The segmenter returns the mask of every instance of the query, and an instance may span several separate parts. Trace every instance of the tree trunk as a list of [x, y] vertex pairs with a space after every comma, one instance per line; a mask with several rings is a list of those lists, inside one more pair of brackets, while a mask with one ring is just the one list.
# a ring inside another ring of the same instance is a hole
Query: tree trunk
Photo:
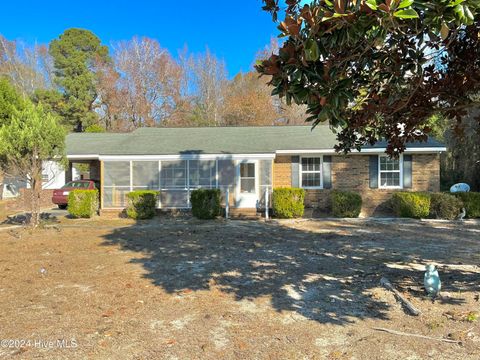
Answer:
[[39, 225], [40, 219], [40, 201], [39, 201], [41, 194], [42, 189], [42, 185], [41, 176], [38, 174], [32, 174], [32, 178], [30, 179], [31, 189], [31, 207], [30, 205], [31, 215], [30, 224], [34, 229]]
[[2, 171], [0, 171], [0, 200], [4, 199], [3, 198], [4, 181], [4, 175]]

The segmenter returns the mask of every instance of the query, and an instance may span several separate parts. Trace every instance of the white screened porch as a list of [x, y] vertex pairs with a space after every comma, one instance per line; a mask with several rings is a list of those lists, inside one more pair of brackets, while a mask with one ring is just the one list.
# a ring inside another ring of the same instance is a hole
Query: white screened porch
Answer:
[[112, 158], [102, 159], [102, 208], [107, 209], [125, 208], [126, 204], [125, 195], [130, 191], [146, 189], [160, 191], [157, 208], [168, 209], [190, 209], [190, 191], [200, 188], [217, 188], [222, 191], [223, 205], [225, 204], [227, 190], [229, 194], [229, 206], [240, 208], [265, 208], [265, 192], [272, 190], [273, 156], [241, 157], [227, 156], [229, 157], [218, 157], [202, 158], [198, 157], [171, 159]]

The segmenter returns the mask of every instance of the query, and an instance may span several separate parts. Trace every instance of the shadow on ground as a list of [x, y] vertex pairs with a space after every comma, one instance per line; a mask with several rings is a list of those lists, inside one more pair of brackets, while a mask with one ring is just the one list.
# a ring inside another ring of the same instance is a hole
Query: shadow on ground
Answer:
[[[199, 221], [191, 219], [162, 219], [117, 229], [105, 237], [104, 245], [116, 245], [123, 249], [142, 253], [143, 257], [130, 260], [142, 264], [151, 282], [170, 293], [216, 289], [233, 295], [237, 301], [268, 296], [272, 307], [278, 311], [293, 311], [307, 318], [324, 323], [343, 324], [366, 318], [387, 319], [390, 304], [372, 295], [372, 289], [376, 288], [382, 275], [389, 278], [394, 285], [418, 298], [423, 297], [423, 272], [410, 266], [433, 262], [447, 265], [439, 267], [446, 292], [464, 292], [479, 291], [477, 272], [460, 265], [479, 265], [480, 230], [455, 225], [444, 229], [418, 223], [392, 224], [362, 222], [329, 224], [319, 220], [307, 229], [296, 226], [250, 221]], [[462, 298], [446, 298], [440, 301], [462, 305]]]

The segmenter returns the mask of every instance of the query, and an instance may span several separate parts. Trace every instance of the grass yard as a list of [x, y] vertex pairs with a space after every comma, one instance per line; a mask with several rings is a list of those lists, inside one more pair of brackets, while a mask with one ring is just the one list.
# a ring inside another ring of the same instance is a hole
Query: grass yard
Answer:
[[[288, 221], [268, 224], [252, 221], [201, 221], [183, 218], [165, 218], [136, 223], [128, 220], [64, 221], [58, 225], [31, 233], [22, 229], [0, 231], [0, 339], [21, 339], [38, 342], [20, 348], [0, 346], [0, 358], [25, 359], [41, 358], [164, 359], [480, 359], [479, 295], [480, 291], [480, 226], [471, 224], [362, 221]], [[429, 262], [437, 263], [443, 283], [442, 298], [433, 303], [423, 295], [423, 265]], [[378, 286], [381, 276], [387, 277], [401, 293], [424, 313], [419, 317], [409, 316], [389, 291]], [[377, 331], [374, 327], [459, 341], [461, 344], [398, 335]], [[65, 348], [57, 347], [56, 340], [65, 340]]]

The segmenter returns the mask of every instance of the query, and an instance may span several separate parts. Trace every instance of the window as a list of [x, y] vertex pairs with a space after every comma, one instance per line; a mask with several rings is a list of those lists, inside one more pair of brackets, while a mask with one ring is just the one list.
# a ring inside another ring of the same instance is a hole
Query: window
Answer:
[[301, 179], [301, 186], [304, 188], [322, 188], [321, 163], [321, 157], [301, 157], [301, 169], [300, 173]]
[[240, 192], [254, 193], [256, 192], [255, 187], [255, 163], [241, 163], [240, 166]]
[[187, 160], [180, 160], [178, 161], [161, 161], [161, 189], [187, 189]]
[[48, 173], [43, 172], [42, 175], [42, 182], [48, 182], [50, 180], [49, 177]]
[[189, 160], [189, 184], [191, 188], [198, 188], [202, 187], [209, 188], [215, 188], [216, 184], [216, 165], [214, 160], [205, 160], [207, 161], [199, 160]]
[[402, 178], [401, 174], [402, 172], [401, 159], [392, 159], [389, 157], [382, 154], [379, 158], [379, 168], [380, 188], [398, 188], [402, 187]]

